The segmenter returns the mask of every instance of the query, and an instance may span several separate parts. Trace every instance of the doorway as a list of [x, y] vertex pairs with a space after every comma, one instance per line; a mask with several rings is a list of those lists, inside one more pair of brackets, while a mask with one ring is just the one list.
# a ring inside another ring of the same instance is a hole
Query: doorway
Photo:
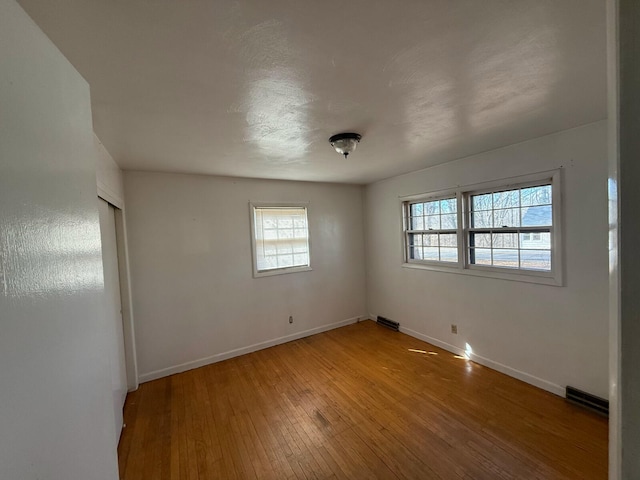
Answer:
[[125, 346], [119, 260], [119, 253], [116, 226], [116, 207], [99, 197], [99, 214], [101, 234], [105, 292], [104, 299], [109, 339], [109, 359], [111, 371], [111, 389], [115, 423], [116, 443], [119, 440], [123, 425], [123, 409], [128, 389], [126, 360], [125, 355]]

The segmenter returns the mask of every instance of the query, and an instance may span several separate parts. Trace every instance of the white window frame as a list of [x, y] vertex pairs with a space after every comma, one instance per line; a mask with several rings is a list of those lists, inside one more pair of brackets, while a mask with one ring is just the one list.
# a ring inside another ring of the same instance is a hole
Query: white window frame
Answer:
[[[312, 251], [309, 215], [310, 217], [309, 202], [260, 202], [250, 201], [249, 204], [252, 261], [253, 277], [257, 278], [308, 271], [312, 271], [311, 264], [311, 249]], [[308, 263], [307, 265], [302, 266], [284, 267], [267, 270], [258, 270], [257, 265], [256, 237], [255, 222], [255, 212], [256, 208], [298, 208], [306, 210], [307, 222]]]
[[[461, 226], [462, 218], [460, 203], [461, 199], [459, 193], [454, 190], [436, 192], [430, 194], [405, 197], [402, 203], [403, 230], [404, 258], [406, 263], [420, 266], [422, 265], [448, 269], [461, 267], [463, 262], [460, 249], [462, 238]], [[408, 232], [414, 231], [408, 229], [409, 225], [410, 211], [410, 205], [414, 203], [431, 202], [455, 197], [457, 206], [456, 212], [458, 229], [442, 229], [434, 230], [433, 233], [456, 233], [458, 249], [458, 258], [457, 262], [450, 262], [438, 260], [412, 259], [409, 258]]]
[[[402, 267], [445, 272], [557, 286], [564, 286], [564, 272], [562, 222], [563, 201], [562, 196], [562, 169], [503, 179], [428, 193], [400, 197], [402, 220]], [[551, 267], [551, 271], [540, 271], [470, 264], [469, 260], [470, 196], [498, 190], [507, 190], [543, 184], [547, 182], [552, 185]], [[408, 259], [407, 212], [409, 202], [424, 201], [446, 198], [450, 198], [454, 193], [457, 198], [458, 212], [458, 263], [434, 261], [416, 261]]]

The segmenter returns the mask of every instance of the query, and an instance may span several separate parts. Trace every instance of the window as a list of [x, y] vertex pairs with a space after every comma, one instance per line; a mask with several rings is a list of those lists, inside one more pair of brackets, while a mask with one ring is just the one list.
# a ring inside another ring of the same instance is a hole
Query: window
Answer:
[[409, 202], [405, 205], [406, 241], [407, 256], [409, 262], [442, 262], [457, 263], [459, 258], [457, 232], [458, 225], [457, 208], [457, 198], [454, 196], [435, 200]]
[[560, 171], [495, 182], [433, 195], [412, 196], [403, 201], [405, 266], [558, 285], [562, 284], [560, 226]]
[[310, 270], [310, 256], [307, 211], [306, 205], [277, 205], [251, 204], [252, 218], [252, 235], [254, 258], [254, 277]]
[[468, 250], [469, 265], [484, 265], [502, 268], [551, 272], [551, 234], [553, 226], [552, 205], [552, 184], [544, 182], [543, 184], [505, 190], [500, 189], [487, 192], [467, 194], [469, 207]]

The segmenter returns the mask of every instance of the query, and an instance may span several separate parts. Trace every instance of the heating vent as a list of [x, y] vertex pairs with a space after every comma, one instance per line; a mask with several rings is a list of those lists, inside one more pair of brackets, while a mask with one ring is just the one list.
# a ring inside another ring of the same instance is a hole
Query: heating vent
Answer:
[[377, 319], [377, 323], [391, 329], [395, 331], [399, 331], [399, 323], [378, 315]]
[[568, 386], [566, 388], [566, 398], [571, 402], [585, 407], [591, 410], [606, 416], [609, 414], [609, 401], [572, 387]]

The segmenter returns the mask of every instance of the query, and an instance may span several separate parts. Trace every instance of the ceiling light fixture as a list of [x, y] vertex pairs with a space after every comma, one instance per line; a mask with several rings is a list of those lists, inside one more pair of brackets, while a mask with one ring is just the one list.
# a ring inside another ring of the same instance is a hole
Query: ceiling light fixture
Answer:
[[330, 144], [333, 146], [337, 153], [344, 155], [345, 160], [349, 154], [353, 152], [356, 148], [361, 139], [361, 135], [356, 133], [341, 133], [332, 136], [329, 140]]

